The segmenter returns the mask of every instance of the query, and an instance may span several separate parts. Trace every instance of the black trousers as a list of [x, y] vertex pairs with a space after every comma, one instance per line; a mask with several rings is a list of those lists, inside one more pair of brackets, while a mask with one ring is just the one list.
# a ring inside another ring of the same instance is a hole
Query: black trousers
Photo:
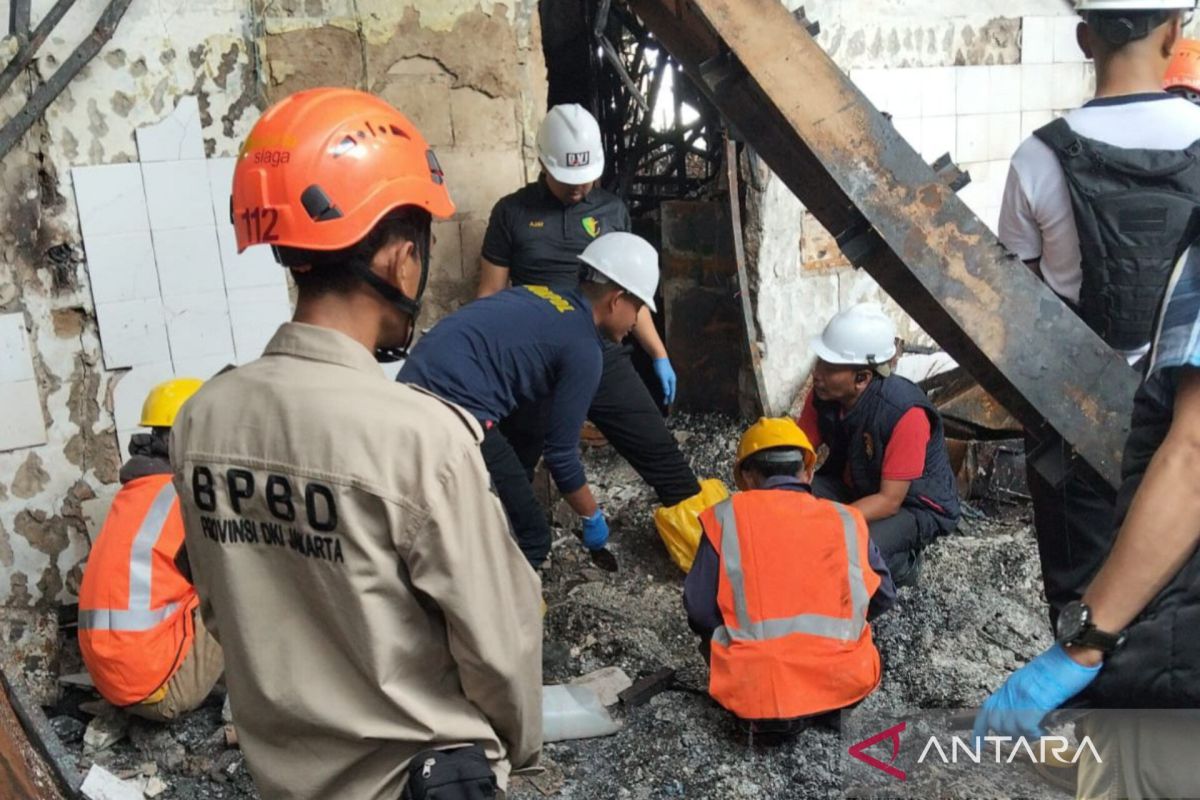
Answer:
[[496, 425], [486, 431], [481, 447], [482, 454], [495, 490], [500, 499], [508, 517], [514, 538], [530, 564], [537, 569], [545, 560], [551, 547], [551, 533], [545, 511], [537, 500], [530, 482], [530, 477], [513, 447]]
[[[896, 586], [915, 585], [919, 577], [922, 551], [930, 542], [947, 531], [947, 522], [939, 519], [935, 513], [904, 507], [893, 516], [868, 523], [869, 534], [886, 563]], [[812, 489], [815, 496], [847, 504], [857, 499], [850, 488], [839, 478], [828, 475], [818, 475], [813, 478]]]
[[[697, 478], [667, 427], [659, 407], [634, 367], [628, 346], [605, 345], [602, 378], [587, 416], [615, 449], [655, 491], [662, 506], [672, 506], [697, 494], [700, 490]], [[542, 453], [548, 404], [542, 401], [518, 409], [499, 425], [530, 477]]]
[[[1114, 538], [1115, 514], [1115, 496], [1108, 484], [1088, 470], [1071, 470], [1062, 486], [1055, 486], [1041, 476], [1032, 465], [1027, 464], [1027, 482], [1032, 500], [1035, 529], [1046, 597], [1049, 605], [1051, 628], [1055, 627], [1059, 613], [1068, 603], [1079, 599], [1107, 556]], [[1036, 444], [1026, 436], [1026, 453], [1031, 452]], [[1067, 459], [1072, 454], [1065, 450], [1063, 456]]]

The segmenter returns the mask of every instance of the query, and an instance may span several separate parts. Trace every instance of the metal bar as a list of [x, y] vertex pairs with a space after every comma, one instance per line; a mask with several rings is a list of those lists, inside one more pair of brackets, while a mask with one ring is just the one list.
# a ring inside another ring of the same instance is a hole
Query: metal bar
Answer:
[[10, 5], [9, 24], [9, 34], [23, 41], [30, 31], [30, 12], [31, 0], [12, 0]]
[[18, 683], [0, 671], [0, 796], [33, 800], [62, 800], [67, 797], [76, 797], [82, 780], [77, 763], [69, 754], [37, 705]]
[[1030, 272], [1005, 251], [994, 236], [899, 135], [777, 0], [630, 0], [634, 10], [766, 162], [826, 228], [836, 234], [865, 224], [855, 260], [943, 347], [1028, 428], [1039, 429], [1045, 421], [1112, 486], [1120, 485], [1119, 464], [1137, 382], [1136, 373]]
[[618, 52], [606, 36], [599, 36], [598, 42], [606, 59], [617, 74], [622, 84], [644, 112], [649, 113], [650, 108], [645, 99], [625, 68]]
[[30, 64], [41, 46], [57, 24], [74, 4], [76, 0], [57, 0], [30, 36], [22, 41], [14, 57], [0, 74], [0, 96], [5, 93], [19, 74]]
[[740, 297], [748, 355], [754, 377], [759, 407], [764, 415], [772, 416], [776, 413], [769, 403], [761, 361], [761, 352], [758, 345], [758, 334], [745, 255], [741, 214], [741, 197], [739, 175], [739, 165], [736, 143], [726, 135], [724, 151], [727, 177], [729, 210], [732, 232], [732, 239], [736, 263]]
[[64, 62], [48, 81], [37, 88], [19, 112], [0, 129], [0, 160], [4, 157], [85, 65], [94, 57], [111, 37], [132, 0], [111, 0], [102, 13], [93, 29]]

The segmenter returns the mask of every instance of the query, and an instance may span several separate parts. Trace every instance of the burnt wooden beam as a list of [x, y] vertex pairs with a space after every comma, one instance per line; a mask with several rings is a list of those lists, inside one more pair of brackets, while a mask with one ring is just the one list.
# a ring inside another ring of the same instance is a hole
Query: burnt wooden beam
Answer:
[[867, 270], [910, 316], [1027, 427], [1038, 431], [1047, 424], [1109, 483], [1118, 486], [1120, 458], [1138, 378], [1135, 372], [1038, 279], [1002, 247], [997, 239], [856, 87], [778, 0], [629, 0], [638, 15], [749, 144], [828, 230], [834, 233], [854, 264]]

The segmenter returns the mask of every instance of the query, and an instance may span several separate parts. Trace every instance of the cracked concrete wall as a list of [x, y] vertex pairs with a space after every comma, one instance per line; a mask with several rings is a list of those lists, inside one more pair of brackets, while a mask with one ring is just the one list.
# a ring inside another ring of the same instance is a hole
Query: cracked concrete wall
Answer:
[[[134, 0], [109, 43], [77, 76], [0, 164], [0, 312], [24, 315], [47, 433], [46, 445], [0, 453], [0, 656], [40, 682], [42, 692], [52, 692], [56, 605], [74, 600], [91, 540], [115, 491], [126, 442], [118, 443], [113, 418], [113, 389], [128, 370], [105, 370], [71, 180], [71, 167], [137, 160], [135, 129], [164, 119], [184, 94], [198, 97], [207, 157], [232, 156], [267, 102], [304, 85], [348, 84], [379, 92], [408, 112], [435, 140], [460, 211], [452, 222], [439, 224], [432, 308], [425, 325], [469, 295], [489, 205], [531, 174], [533, 129], [544, 108], [545, 78], [533, 0], [511, 6], [478, 0], [427, 0], [332, 3], [315, 0], [208, 0]], [[64, 61], [95, 24], [105, 0], [79, 0], [40, 50], [39, 57], [0, 101], [0, 119], [9, 119]], [[51, 0], [34, 0], [32, 14], [35, 25], [52, 5]], [[15, 51], [15, 42], [0, 40], [0, 61]], [[0, 0], [0, 19], [8, 18], [8, 1]]]
[[434, 223], [435, 245], [423, 327], [475, 296], [482, 239], [493, 203], [537, 175], [534, 140], [546, 103], [546, 73], [534, 0], [514, 0], [510, 4], [469, 0], [291, 0], [265, 8], [263, 58], [271, 98], [313, 85], [345, 85], [366, 89], [389, 100], [414, 121], [436, 151], [458, 212], [452, 220]]
[[[860, 301], [882, 302], [894, 315], [902, 338], [922, 345], [933, 342], [866, 273], [851, 268], [829, 234], [765, 165], [744, 163], [743, 169], [757, 172], [748, 194], [745, 234], [767, 390], [766, 403], [774, 413], [785, 413], [802, 399], [813, 361], [807, 345], [834, 313]], [[942, 77], [953, 67], [993, 68], [1022, 63], [1022, 19], [1032, 14], [1039, 17], [1070, 16], [1069, 6], [1060, 0], [989, 0], [967, 4], [952, 0], [781, 0], [790, 10], [804, 5], [808, 18], [821, 24], [818, 40], [838, 65], [857, 81], [861, 73], [884, 78], [905, 69], [910, 81]], [[972, 171], [977, 183], [986, 180], [989, 189], [1003, 184], [1008, 162], [990, 161]], [[928, 96], [947, 91], [943, 86], [916, 87], [918, 106]], [[953, 128], [944, 150], [955, 151]], [[986, 203], [975, 203], [993, 213], [991, 190]], [[955, 95], [954, 75], [949, 76], [948, 94]], [[884, 109], [901, 116], [906, 109], [893, 107]], [[897, 126], [906, 137], [911, 133], [898, 119]]]

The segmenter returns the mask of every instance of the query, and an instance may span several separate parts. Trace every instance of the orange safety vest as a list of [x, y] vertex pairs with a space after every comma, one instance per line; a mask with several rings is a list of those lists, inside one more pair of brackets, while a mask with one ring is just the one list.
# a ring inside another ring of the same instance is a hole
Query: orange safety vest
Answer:
[[872, 693], [881, 679], [881, 662], [866, 619], [870, 598], [881, 582], [868, 561], [868, 528], [861, 514], [856, 510], [800, 492], [763, 490], [741, 493], [705, 511], [701, 517], [705, 534], [721, 558], [717, 598], [724, 624], [714, 632], [711, 645], [709, 693], [720, 705], [746, 721], [794, 719], [847, 707]]
[[83, 658], [98, 691], [113, 705], [124, 706], [145, 701], [166, 685], [190, 650], [194, 636], [192, 613], [199, 603], [195, 589], [178, 570], [173, 561], [185, 538], [179, 503], [169, 474], [140, 477], [122, 486], [88, 557], [79, 594], [78, 635]]

